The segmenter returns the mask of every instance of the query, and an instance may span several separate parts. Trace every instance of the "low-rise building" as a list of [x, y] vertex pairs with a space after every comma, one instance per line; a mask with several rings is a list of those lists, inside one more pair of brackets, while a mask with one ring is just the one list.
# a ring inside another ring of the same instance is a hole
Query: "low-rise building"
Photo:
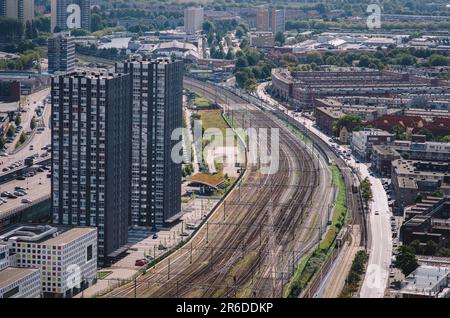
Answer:
[[262, 48], [273, 48], [275, 44], [274, 40], [274, 36], [272, 32], [253, 32], [249, 33], [249, 44], [251, 47]]
[[392, 161], [401, 158], [400, 154], [394, 149], [390, 146], [384, 145], [372, 145], [372, 164], [371, 168], [376, 172], [382, 176], [386, 177], [390, 177], [392, 165]]
[[372, 150], [373, 145], [378, 145], [387, 144], [391, 143], [394, 139], [395, 135], [383, 130], [370, 128], [365, 128], [364, 130], [358, 131], [352, 133], [351, 147], [355, 155], [363, 159], [367, 160], [371, 158]]
[[396, 201], [394, 206], [402, 211], [407, 206], [414, 204], [417, 197], [418, 193], [431, 193], [439, 189], [444, 185], [450, 183], [450, 163], [442, 162], [399, 159], [392, 161], [391, 178]]
[[0, 270], [0, 298], [40, 298], [41, 293], [40, 282], [40, 270], [35, 268], [27, 268], [11, 267], [7, 267], [7, 268]]
[[403, 298], [446, 298], [450, 296], [449, 282], [450, 272], [450, 267], [422, 265], [405, 278], [401, 285], [401, 288], [397, 295]]
[[10, 256], [14, 256], [18, 267], [24, 268], [37, 269], [41, 272], [41, 282], [40, 287], [44, 297], [70, 297], [96, 281], [97, 259], [97, 229], [90, 227], [79, 227], [71, 228], [46, 225], [20, 225], [0, 235], [0, 241], [7, 245], [11, 253]]

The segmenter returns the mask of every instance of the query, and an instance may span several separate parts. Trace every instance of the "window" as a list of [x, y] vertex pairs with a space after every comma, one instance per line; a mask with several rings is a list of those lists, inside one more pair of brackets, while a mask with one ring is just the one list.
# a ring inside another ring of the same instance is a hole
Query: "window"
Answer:
[[92, 258], [92, 245], [89, 245], [87, 248], [87, 261], [90, 261]]

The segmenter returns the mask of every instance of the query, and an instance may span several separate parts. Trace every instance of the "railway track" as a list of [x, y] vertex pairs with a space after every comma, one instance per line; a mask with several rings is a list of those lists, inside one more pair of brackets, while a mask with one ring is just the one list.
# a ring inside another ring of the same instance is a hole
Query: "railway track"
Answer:
[[313, 247], [320, 235], [320, 227], [323, 217], [318, 211], [312, 211], [313, 201], [322, 202], [327, 189], [318, 189], [319, 178], [326, 178], [327, 174], [320, 170], [319, 162], [313, 151], [291, 133], [279, 119], [250, 105], [245, 105], [240, 98], [226, 91], [192, 81], [185, 81], [185, 86], [221, 103], [234, 103], [235, 119], [242, 127], [250, 123], [253, 128], [280, 128], [280, 160], [278, 172], [268, 175], [261, 174], [260, 167], [249, 167], [247, 176], [242, 180], [239, 191], [232, 192], [223, 205], [214, 212], [206, 223], [188, 243], [131, 283], [125, 285], [109, 293], [106, 297], [262, 297], [280, 297], [284, 281], [292, 273], [298, 259]]

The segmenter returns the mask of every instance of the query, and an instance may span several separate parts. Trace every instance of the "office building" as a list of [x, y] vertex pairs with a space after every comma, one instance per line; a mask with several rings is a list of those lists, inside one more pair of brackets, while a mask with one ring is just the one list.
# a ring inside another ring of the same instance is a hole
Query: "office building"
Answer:
[[30, 268], [8, 267], [0, 271], [0, 298], [40, 298], [41, 293], [40, 284], [40, 269]]
[[58, 227], [47, 225], [19, 225], [0, 235], [0, 242], [7, 245], [11, 254], [15, 259], [16, 266], [22, 269], [36, 269], [40, 277], [36, 283], [38, 289], [44, 297], [70, 297], [96, 281], [97, 261], [97, 229], [93, 227]]
[[75, 43], [73, 38], [67, 33], [58, 33], [48, 38], [48, 72], [52, 74], [55, 73], [64, 73], [73, 72], [75, 69]]
[[132, 136], [131, 140], [132, 148], [131, 181], [131, 225], [150, 226], [158, 229], [178, 216], [181, 209], [181, 164], [174, 162], [171, 158], [171, 150], [177, 142], [171, 140], [171, 134], [173, 130], [182, 126], [182, 92], [183, 64], [180, 60], [173, 62], [167, 58], [148, 61], [133, 61], [116, 63], [116, 72], [129, 73], [132, 81]]
[[198, 31], [202, 30], [202, 26], [204, 21], [204, 13], [203, 8], [186, 8], [184, 11], [184, 24], [185, 32], [188, 34], [193, 34], [197, 32]]
[[34, 0], [0, 0], [0, 17], [3, 16], [10, 18], [19, 20], [23, 22], [31, 22], [34, 16]]
[[51, 86], [52, 122], [52, 182], [51, 186], [53, 223], [64, 225], [93, 226], [98, 227], [98, 254], [101, 262], [105, 261], [109, 255], [127, 243], [128, 215], [130, 208], [130, 163], [131, 102], [130, 79], [128, 74], [79, 73], [75, 72], [52, 78]]
[[56, 33], [70, 29], [83, 28], [81, 29], [90, 30], [90, 8], [91, 0], [51, 0], [51, 31]]

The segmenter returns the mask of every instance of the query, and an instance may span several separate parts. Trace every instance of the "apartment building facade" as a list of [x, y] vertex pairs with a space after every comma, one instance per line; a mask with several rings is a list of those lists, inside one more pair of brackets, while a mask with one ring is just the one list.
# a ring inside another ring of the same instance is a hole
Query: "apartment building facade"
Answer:
[[34, 0], [0, 0], [0, 16], [4, 16], [9, 18], [16, 19], [22, 22], [31, 22], [34, 17]]
[[198, 8], [192, 7], [194, 8], [186, 8], [184, 11], [184, 24], [185, 32], [188, 34], [193, 34], [197, 32], [198, 31], [202, 30], [202, 26], [204, 21], [204, 12], [203, 8]]
[[73, 72], [75, 69], [75, 44], [74, 39], [70, 37], [69, 33], [58, 33], [48, 38], [48, 72], [51, 74], [62, 72], [61, 73]]
[[172, 61], [166, 57], [161, 59], [144, 61], [129, 61], [117, 63], [115, 67], [116, 72], [130, 74], [132, 97], [132, 126], [131, 189], [131, 204], [130, 225], [135, 226], [147, 226], [155, 228], [161, 228], [165, 222], [177, 215], [181, 209], [181, 163], [174, 162], [171, 157], [171, 151], [178, 141], [170, 139], [173, 130], [182, 126], [182, 97], [183, 63], [179, 61]]
[[52, 121], [52, 182], [51, 186], [53, 223], [63, 225], [94, 226], [98, 228], [98, 254], [102, 263], [108, 255], [127, 243], [128, 215], [130, 208], [130, 170], [129, 165], [131, 153], [131, 96], [129, 75], [75, 72], [52, 78], [51, 87]]

